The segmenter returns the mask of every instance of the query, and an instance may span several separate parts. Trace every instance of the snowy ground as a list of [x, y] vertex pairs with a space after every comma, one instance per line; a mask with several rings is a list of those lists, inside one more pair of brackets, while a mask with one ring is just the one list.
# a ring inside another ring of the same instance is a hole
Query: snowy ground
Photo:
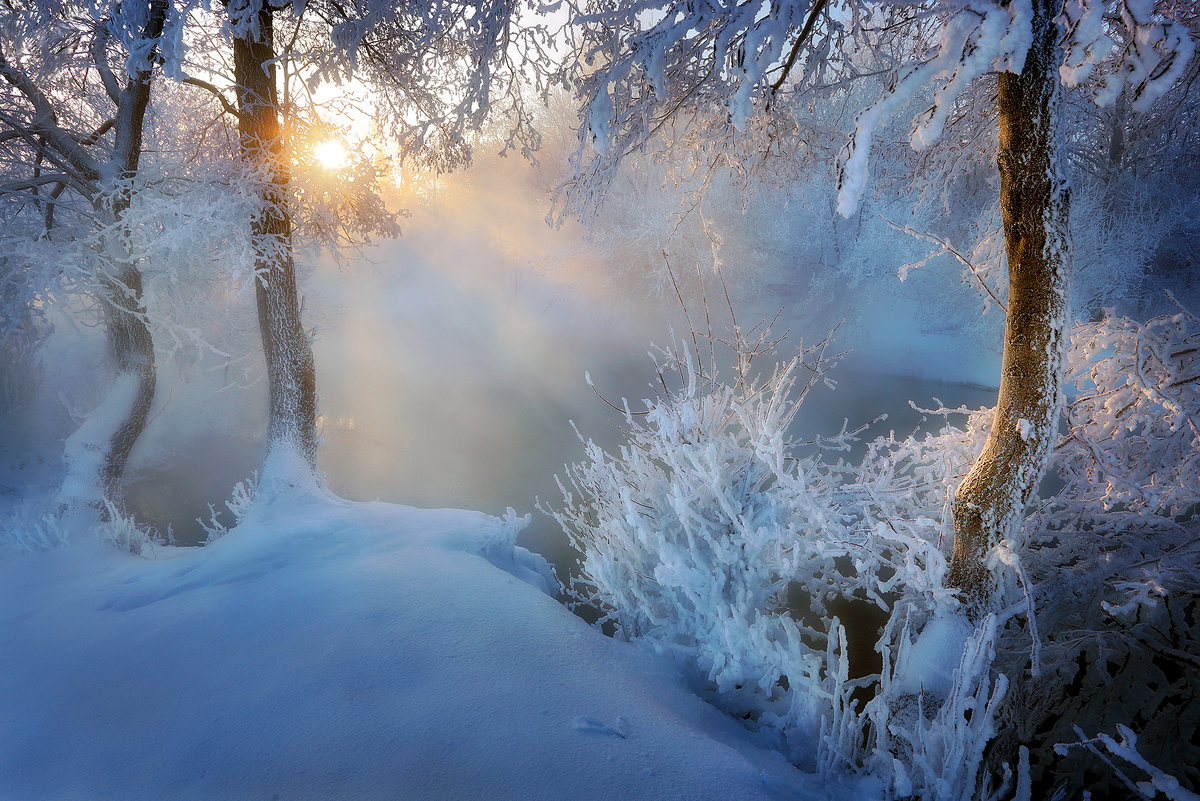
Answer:
[[207, 548], [160, 548], [136, 558], [95, 542], [0, 561], [0, 795], [6, 801], [177, 799], [431, 799], [714, 800], [864, 798], [867, 790], [826, 787], [755, 744], [748, 732], [687, 692], [668, 665], [586, 626], [545, 593], [544, 560], [511, 545], [520, 522], [469, 512], [352, 503], [321, 494], [287, 496], [256, 508], [240, 527]]

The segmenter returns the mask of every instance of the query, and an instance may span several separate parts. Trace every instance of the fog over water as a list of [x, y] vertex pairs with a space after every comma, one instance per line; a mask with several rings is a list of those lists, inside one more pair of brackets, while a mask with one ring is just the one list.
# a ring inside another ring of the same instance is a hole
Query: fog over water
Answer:
[[[651, 282], [610, 265], [577, 225], [549, 231], [537, 203], [518, 204], [495, 188], [476, 185], [456, 197], [454, 218], [438, 208], [416, 210], [403, 238], [372, 252], [373, 266], [356, 265], [350, 273], [324, 270], [316, 278], [319, 314], [330, 321], [316, 345], [325, 431], [321, 462], [331, 488], [347, 498], [391, 500], [415, 505], [472, 508], [500, 515], [508, 506], [534, 517], [520, 541], [559, 565], [573, 560], [554, 521], [534, 509], [535, 497], [556, 504], [560, 497], [553, 475], [583, 453], [572, 423], [608, 450], [621, 442], [622, 417], [598, 397], [583, 379], [586, 370], [602, 395], [619, 405], [627, 397], [635, 410], [654, 392], [655, 371], [647, 350], [687, 330], [679, 300], [671, 294], [647, 295]], [[806, 400], [795, 427], [801, 436], [835, 432], [847, 419], [852, 427], [886, 413], [890, 417], [871, 431], [909, 433], [920, 421], [907, 400], [929, 405], [934, 395], [949, 406], [993, 404], [994, 390], [944, 381], [901, 377], [878, 371], [918, 350], [934, 360], [962, 359], [962, 355], [931, 353], [945, 345], [897, 335], [905, 323], [902, 309], [890, 308], [891, 330], [835, 342], [834, 351], [876, 345], [833, 372], [839, 388], [818, 387]], [[782, 317], [776, 329], [793, 328], [779, 353], [788, 355], [802, 337], [811, 343], [826, 331], [807, 327], [802, 308]], [[742, 318], [779, 311], [770, 296], [735, 300]], [[959, 366], [949, 362], [936, 367], [951, 375]]]
[[[503, 513], [508, 506], [534, 517], [520, 541], [565, 568], [574, 560], [554, 522], [534, 509], [536, 499], [558, 503], [554, 474], [583, 454], [572, 424], [608, 449], [620, 442], [621, 416], [599, 399], [583, 379], [586, 370], [606, 398], [638, 408], [656, 376], [647, 349], [688, 331], [680, 300], [634, 266], [615, 263], [613, 243], [623, 240], [620, 227], [589, 234], [576, 223], [550, 229], [544, 222], [548, 204], [526, 166], [511, 160], [446, 180], [433, 198], [411, 204], [401, 239], [375, 244], [341, 265], [326, 255], [313, 256], [303, 286], [305, 324], [313, 329], [324, 442], [319, 460], [330, 488], [345, 498]], [[779, 352], [789, 356], [801, 338], [810, 343], [824, 336], [831, 319], [850, 317], [831, 350], [852, 350], [833, 373], [838, 389], [818, 388], [810, 394], [795, 425], [800, 436], [834, 433], [846, 419], [852, 428], [885, 413], [890, 417], [870, 432], [908, 434], [921, 418], [907, 403], [979, 406], [994, 403], [994, 391], [961, 381], [984, 383], [998, 371], [998, 354], [960, 347], [953, 332], [913, 333], [921, 299], [888, 278], [845, 310], [794, 297], [753, 278], [754, 264], [730, 266], [730, 295], [743, 327], [784, 308], [775, 332], [790, 331]], [[203, 540], [196, 520], [211, 502], [220, 510], [233, 485], [259, 467], [265, 423], [265, 390], [250, 292], [234, 298], [233, 363], [170, 361], [160, 367], [160, 384], [151, 423], [132, 455], [129, 502], [139, 519], [172, 532], [185, 545]], [[44, 408], [57, 407], [60, 393], [85, 410], [90, 399], [76, 376], [87, 375], [104, 356], [94, 331], [63, 324], [48, 345], [50, 371], [42, 391]], [[43, 467], [54, 467], [60, 457], [59, 432], [41, 442]], [[682, 284], [693, 322], [705, 318], [694, 285]], [[728, 323], [729, 312], [723, 301], [708, 309], [716, 333]]]

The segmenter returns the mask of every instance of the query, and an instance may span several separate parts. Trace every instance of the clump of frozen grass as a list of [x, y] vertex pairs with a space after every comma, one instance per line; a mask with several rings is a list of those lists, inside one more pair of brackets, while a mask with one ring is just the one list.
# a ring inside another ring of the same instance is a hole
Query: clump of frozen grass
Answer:
[[256, 500], [258, 483], [258, 474], [255, 470], [249, 478], [240, 481], [233, 487], [230, 498], [223, 503], [232, 517], [232, 525], [227, 525], [219, 519], [219, 513], [213, 504], [207, 504], [209, 511], [209, 519], [197, 518], [197, 522], [206, 533], [205, 543], [211, 543], [227, 534], [230, 529], [240, 524], [253, 506]]
[[168, 543], [171, 537], [170, 529], [164, 537], [155, 527], [140, 524], [111, 501], [103, 499], [99, 508], [87, 506], [85, 511], [72, 512], [67, 506], [56, 510], [41, 503], [27, 501], [19, 505], [0, 525], [0, 555], [22, 555], [64, 547], [90, 530], [103, 543], [134, 555], [144, 555], [151, 551], [154, 545]]
[[69, 539], [58, 518], [43, 505], [29, 501], [25, 501], [15, 507], [12, 511], [0, 524], [0, 556], [9, 555], [21, 555], [54, 549], [65, 546]]
[[171, 533], [169, 528], [166, 536], [161, 535], [156, 528], [138, 524], [132, 515], [125, 514], [122, 510], [110, 501], [105, 498], [103, 519], [96, 527], [96, 534], [100, 540], [120, 550], [127, 551], [134, 555], [144, 555], [152, 550], [155, 544], [165, 544], [171, 539]]
[[[907, 622], [900, 638], [895, 664], [890, 662], [890, 647], [883, 646], [884, 663], [877, 692], [866, 705], [864, 715], [872, 724], [865, 729], [872, 747], [863, 762], [871, 773], [887, 777], [897, 797], [915, 797], [945, 801], [985, 797], [992, 777], [987, 774], [982, 754], [996, 732], [997, 713], [1007, 691], [1007, 678], [1003, 675], [991, 676], [997, 636], [997, 619], [990, 614], [975, 626], [954, 615], [930, 620], [914, 641], [909, 637]], [[994, 796], [1007, 798], [1006, 781]], [[957, 664], [946, 660], [958, 654]], [[939, 667], [949, 675], [936, 676]], [[933, 674], [922, 681], [922, 671]]]

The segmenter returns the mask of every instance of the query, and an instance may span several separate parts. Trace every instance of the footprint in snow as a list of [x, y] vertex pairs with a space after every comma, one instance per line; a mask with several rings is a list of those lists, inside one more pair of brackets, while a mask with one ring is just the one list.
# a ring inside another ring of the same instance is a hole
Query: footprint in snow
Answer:
[[574, 719], [571, 725], [574, 729], [585, 733], [616, 737], [623, 739], [627, 738], [625, 730], [628, 721], [622, 716], [617, 718], [615, 725], [609, 726], [594, 718], [581, 716]]

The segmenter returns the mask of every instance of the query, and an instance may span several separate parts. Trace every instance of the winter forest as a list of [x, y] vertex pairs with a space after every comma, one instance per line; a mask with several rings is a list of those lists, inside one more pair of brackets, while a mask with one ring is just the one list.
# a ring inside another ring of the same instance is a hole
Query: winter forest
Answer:
[[1200, 799], [1200, 4], [1189, 0], [2, 0], [0, 37], [0, 800], [746, 801]]

